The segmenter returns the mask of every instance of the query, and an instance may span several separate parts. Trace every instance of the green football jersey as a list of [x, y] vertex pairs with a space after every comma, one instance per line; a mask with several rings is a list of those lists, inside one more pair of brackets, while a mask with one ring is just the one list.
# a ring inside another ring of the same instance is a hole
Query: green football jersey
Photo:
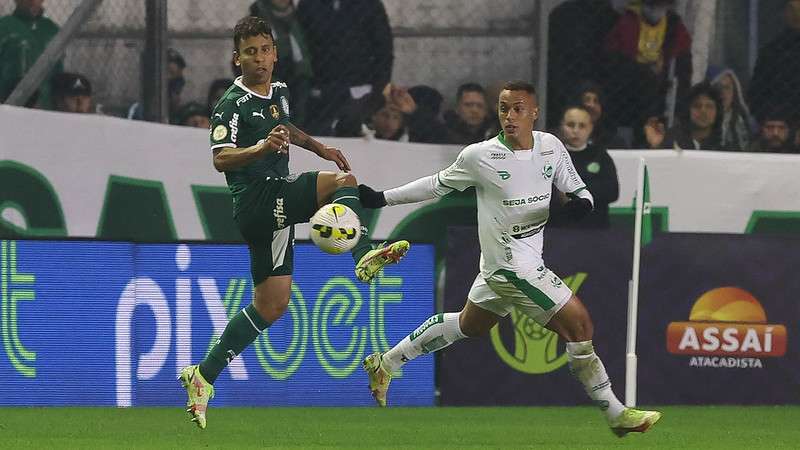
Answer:
[[[266, 138], [271, 130], [279, 124], [289, 125], [289, 90], [286, 84], [281, 82], [272, 82], [268, 96], [261, 95], [246, 87], [239, 76], [217, 103], [211, 116], [210, 141], [212, 150], [227, 147], [245, 148], [255, 145]], [[238, 196], [243, 193], [254, 180], [262, 180], [267, 177], [284, 177], [288, 175], [288, 154], [272, 152], [244, 167], [224, 172], [236, 206]]]

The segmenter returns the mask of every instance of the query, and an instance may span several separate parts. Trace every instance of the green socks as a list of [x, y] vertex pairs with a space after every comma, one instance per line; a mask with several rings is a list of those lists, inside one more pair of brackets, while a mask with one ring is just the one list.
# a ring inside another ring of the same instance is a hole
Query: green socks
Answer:
[[229, 363], [257, 338], [263, 330], [267, 328], [270, 324], [261, 317], [252, 303], [251, 303], [231, 318], [221, 336], [201, 363], [199, 368], [202, 375], [209, 383], [213, 384], [219, 375]]
[[347, 206], [355, 212], [361, 220], [362, 227], [362, 233], [358, 242], [355, 247], [350, 251], [356, 263], [372, 248], [368, 231], [364, 220], [365, 216], [359, 196], [358, 188], [354, 187], [341, 187], [335, 191], [332, 197], [331, 203], [337, 203]]

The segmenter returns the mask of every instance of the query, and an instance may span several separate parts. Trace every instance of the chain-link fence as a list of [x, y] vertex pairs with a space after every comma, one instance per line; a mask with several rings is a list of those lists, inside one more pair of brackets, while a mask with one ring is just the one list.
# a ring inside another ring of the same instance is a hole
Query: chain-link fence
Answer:
[[[280, 49], [276, 76], [297, 87], [292, 92], [295, 109], [314, 133], [336, 133], [337, 109], [369, 90], [376, 91], [388, 81], [399, 87], [428, 86], [410, 92], [416, 102], [432, 110], [436, 127], [449, 119], [457, 121], [461, 132], [440, 137], [445, 142], [465, 143], [497, 131], [490, 112], [501, 82], [512, 79], [530, 80], [547, 91], [540, 92], [545, 119], [539, 125], [558, 132], [565, 106], [585, 103], [595, 122], [594, 140], [610, 147], [654, 147], [759, 149], [759, 123], [769, 118], [786, 118], [787, 128], [796, 126], [799, 104], [795, 99], [800, 33], [782, 30], [800, 29], [800, 0], [739, 1], [701, 0], [361, 0], [170, 0], [167, 5], [169, 46], [181, 54], [183, 82], [170, 85], [180, 91], [179, 102], [209, 103], [209, 88], [215, 79], [233, 77], [231, 33], [236, 20], [253, 12], [270, 20]], [[107, 114], [126, 115], [131, 104], [142, 101], [142, 62], [146, 32], [145, 2], [134, 0], [104, 1], [67, 47], [63, 69], [84, 74], [92, 81], [94, 97]], [[465, 83], [477, 83], [488, 90], [483, 123], [457, 102], [457, 88]], [[44, 14], [62, 26], [81, 0], [46, 0]], [[712, 114], [698, 112], [698, 99], [707, 99], [720, 110]], [[333, 109], [326, 122], [315, 123], [313, 114]], [[12, 13], [13, 3], [0, 4], [0, 14]], [[704, 79], [713, 83], [713, 90], [695, 86]], [[424, 140], [439, 139], [426, 132]], [[457, 110], [442, 118], [448, 109]], [[546, 61], [546, 71], [538, 69]]]
[[[548, 127], [558, 130], [565, 117], [565, 108], [575, 104], [586, 106], [594, 122], [593, 139], [609, 147], [704, 149], [710, 150], [796, 152], [794, 135], [800, 106], [795, 99], [795, 81], [800, 75], [800, 0], [748, 1], [735, 2], [706, 0], [644, 0], [620, 2], [569, 0], [553, 3], [549, 14]], [[775, 134], [766, 129], [774, 125], [781, 129]]]

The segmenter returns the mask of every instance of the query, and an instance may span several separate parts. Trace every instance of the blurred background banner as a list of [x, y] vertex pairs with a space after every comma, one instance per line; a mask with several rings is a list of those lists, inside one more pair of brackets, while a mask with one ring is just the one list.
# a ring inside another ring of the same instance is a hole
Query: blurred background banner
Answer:
[[[5, 386], [0, 405], [56, 406], [77, 405], [108, 406], [170, 406], [183, 403], [185, 394], [175, 379], [180, 369], [206, 354], [231, 317], [253, 297], [246, 246], [229, 244], [137, 244], [83, 240], [65, 241], [1, 240], [0, 265], [2, 276], [0, 381]], [[360, 362], [371, 351], [384, 351], [433, 313], [433, 249], [419, 244], [407, 258], [407, 264], [389, 267], [369, 287], [355, 280], [349, 255], [329, 256], [308, 243], [295, 246], [296, 265], [290, 306], [285, 319], [275, 324], [229, 366], [229, 370], [216, 382], [220, 392], [214, 402], [221, 406], [252, 406], [373, 405]], [[434, 399], [433, 358], [424, 358], [407, 368], [391, 383], [396, 405], [432, 406]]]
[[[564, 341], [526, 316], [514, 311], [490, 332], [490, 336], [477, 339], [469, 345], [453, 346], [440, 355], [438, 370], [442, 405], [577, 405], [586, 403], [583, 388], [569, 375]], [[624, 391], [625, 332], [629, 271], [624, 269], [631, 267], [632, 234], [615, 230], [577, 230], [555, 229], [545, 231], [545, 262], [585, 303], [595, 324], [594, 344], [598, 355], [602, 358], [618, 394]], [[470, 227], [451, 227], [447, 236], [447, 262], [444, 303], [444, 311], [460, 311], [464, 306], [472, 281], [479, 272], [478, 264], [480, 252], [477, 240], [477, 229]]]
[[800, 251], [800, 239], [764, 236], [667, 233], [657, 235], [651, 243], [643, 248], [639, 318], [639, 399], [644, 404], [777, 404], [800, 403], [800, 307], [796, 300], [800, 285], [796, 268]]

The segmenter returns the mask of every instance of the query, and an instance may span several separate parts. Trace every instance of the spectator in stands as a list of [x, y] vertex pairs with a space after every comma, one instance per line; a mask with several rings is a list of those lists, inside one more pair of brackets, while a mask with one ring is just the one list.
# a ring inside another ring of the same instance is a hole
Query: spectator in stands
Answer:
[[207, 111], [206, 115], [210, 117], [215, 105], [222, 96], [233, 83], [233, 79], [225, 78], [220, 78], [213, 80], [209, 87], [207, 97]]
[[[605, 40], [608, 76], [605, 89], [612, 94], [610, 103], [606, 105], [607, 113], [618, 126], [632, 127], [635, 133], [634, 142], [643, 143], [642, 126], [648, 118], [662, 116], [669, 107], [670, 112], [683, 109], [683, 102], [690, 86], [692, 73], [691, 38], [679, 15], [671, 10], [676, 0], [632, 0], [624, 14], [620, 17]], [[673, 75], [678, 84], [672, 82]]]
[[307, 131], [311, 134], [322, 135], [331, 133], [333, 121], [338, 115], [338, 111], [352, 99], [356, 100], [372, 92], [379, 92], [390, 82], [394, 57], [392, 33], [384, 6], [380, 0], [301, 0], [298, 5], [297, 17], [304, 30], [310, 51], [313, 71], [313, 88], [308, 105]]
[[271, 26], [278, 52], [278, 56], [273, 75], [273, 80], [284, 81], [289, 86], [292, 106], [291, 116], [293, 124], [304, 127], [307, 113], [306, 108], [311, 89], [312, 71], [310, 53], [303, 28], [297, 18], [296, 10], [291, 0], [256, 0], [250, 7], [250, 14], [265, 19]]
[[[178, 124], [177, 113], [182, 104], [181, 95], [186, 82], [184, 76], [184, 71], [187, 66], [182, 54], [171, 48], [167, 50], [167, 74], [168, 106], [170, 124]], [[144, 114], [143, 107], [140, 102], [135, 102], [129, 109], [127, 115], [127, 119], [144, 120]]]
[[[620, 134], [617, 128], [604, 113], [604, 105], [606, 103], [603, 91], [599, 84], [593, 81], [587, 80], [580, 81], [571, 102], [572, 105], [583, 105], [590, 114], [593, 124], [593, 131], [590, 139], [592, 143], [597, 144], [605, 148], [613, 148], [618, 149], [630, 147], [630, 140], [626, 141]], [[559, 127], [563, 124], [563, 118]]]
[[800, 119], [800, 56], [800, 0], [787, 0], [785, 4], [784, 17], [787, 27], [779, 36], [760, 49], [750, 84], [748, 96], [752, 112], [755, 117], [760, 117], [774, 109], [786, 111], [792, 120]]
[[179, 109], [176, 114], [176, 124], [199, 128], [210, 129], [210, 119], [205, 106], [197, 102], [188, 102]]
[[[13, 14], [0, 18], [0, 103], [4, 102], [10, 95], [16, 86], [44, 51], [51, 39], [58, 33], [59, 27], [49, 18], [44, 17], [43, 0], [15, 0], [16, 7]], [[45, 80], [38, 88], [38, 106], [45, 108], [51, 107], [50, 85], [54, 75], [63, 71], [63, 64], [59, 61]], [[31, 104], [30, 99], [27, 104]]]
[[[437, 104], [435, 97], [438, 92], [431, 88], [420, 86], [416, 87], [414, 91], [422, 103], [418, 103], [408, 89], [389, 84], [379, 93], [373, 92], [357, 100], [352, 100], [341, 110], [335, 125], [335, 135], [341, 137], [350, 137], [365, 136], [380, 139], [409, 142], [442, 142], [441, 136], [444, 130], [443, 126], [436, 128], [437, 120], [435, 115], [441, 102], [441, 95]], [[435, 103], [435, 107], [429, 103]]]
[[790, 127], [789, 114], [777, 108], [775, 108], [764, 114], [759, 121], [760, 129], [758, 137], [750, 144], [749, 151], [754, 152], [785, 153], [798, 153], [797, 149], [794, 144]]
[[548, 81], [547, 109], [548, 113], [547, 128], [553, 129], [559, 126], [560, 120], [559, 114], [569, 102], [574, 92], [574, 86], [584, 79], [603, 79], [598, 77], [601, 67], [599, 55], [602, 55], [604, 38], [613, 27], [619, 15], [608, 0], [568, 0], [553, 9], [549, 16]]
[[452, 144], [467, 145], [482, 141], [495, 135], [499, 132], [496, 116], [489, 115], [489, 108], [484, 88], [480, 85], [475, 83], [467, 83], [460, 86], [457, 91], [456, 109], [445, 112], [444, 121], [446, 128], [447, 138], [446, 142]]
[[721, 131], [723, 105], [719, 92], [706, 81], [693, 86], [689, 93], [688, 104], [681, 112], [676, 125], [670, 130], [665, 132], [665, 126], [663, 120], [656, 118], [652, 118], [644, 125], [644, 131], [649, 148], [672, 148], [678, 150], [721, 150]]
[[723, 108], [721, 141], [722, 149], [730, 151], [745, 151], [749, 147], [752, 125], [752, 120], [748, 106], [744, 100], [741, 85], [737, 76], [731, 69], [716, 70], [715, 68], [709, 68], [707, 77], [720, 94]]
[[604, 146], [595, 143], [590, 140], [594, 127], [590, 111], [582, 105], [568, 106], [562, 116], [562, 121], [559, 131], [560, 137], [568, 151], [577, 171], [594, 198], [594, 210], [579, 222], [568, 217], [563, 205], [569, 200], [566, 195], [554, 189], [551, 197], [550, 218], [547, 224], [558, 227], [609, 228], [609, 204], [617, 200], [619, 195], [619, 186], [615, 164]]
[[51, 82], [51, 90], [54, 108], [56, 111], [79, 113], [91, 113], [95, 112], [93, 108], [92, 90], [90, 81], [84, 76], [79, 74], [63, 72], [54, 76]]

